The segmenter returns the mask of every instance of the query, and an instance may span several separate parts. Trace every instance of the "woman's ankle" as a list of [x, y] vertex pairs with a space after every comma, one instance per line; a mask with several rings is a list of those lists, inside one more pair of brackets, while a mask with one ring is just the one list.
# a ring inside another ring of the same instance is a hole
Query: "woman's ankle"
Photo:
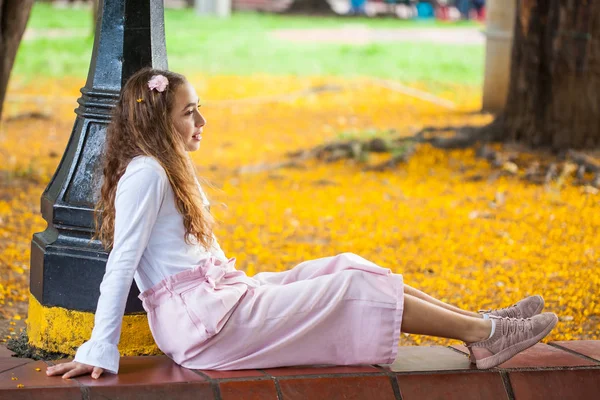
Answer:
[[474, 321], [473, 327], [465, 336], [464, 341], [467, 343], [471, 343], [478, 342], [489, 339], [491, 337], [493, 324], [492, 320], [488, 319], [479, 319], [476, 321]]

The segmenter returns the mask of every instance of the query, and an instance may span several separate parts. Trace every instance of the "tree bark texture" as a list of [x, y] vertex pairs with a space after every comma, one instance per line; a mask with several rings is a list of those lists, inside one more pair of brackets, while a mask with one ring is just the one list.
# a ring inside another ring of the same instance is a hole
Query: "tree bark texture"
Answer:
[[584, 0], [518, 0], [512, 55], [510, 86], [504, 115], [500, 117], [504, 123], [506, 139], [523, 143], [535, 148], [550, 148], [558, 151], [572, 148], [583, 149], [600, 148], [600, 1]]
[[3, 105], [10, 75], [14, 62], [18, 48], [26, 27], [34, 0], [0, 0], [0, 118], [2, 114]]

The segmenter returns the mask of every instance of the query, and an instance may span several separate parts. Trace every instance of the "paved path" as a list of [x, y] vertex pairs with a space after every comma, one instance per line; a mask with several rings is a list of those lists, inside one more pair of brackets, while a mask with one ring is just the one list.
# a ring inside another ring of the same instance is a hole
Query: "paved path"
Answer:
[[485, 40], [484, 34], [480, 28], [436, 28], [376, 29], [357, 24], [348, 24], [337, 28], [313, 29], [281, 29], [272, 31], [271, 35], [279, 39], [297, 42], [325, 42], [329, 43], [366, 44], [378, 42], [428, 42], [450, 44], [483, 45]]

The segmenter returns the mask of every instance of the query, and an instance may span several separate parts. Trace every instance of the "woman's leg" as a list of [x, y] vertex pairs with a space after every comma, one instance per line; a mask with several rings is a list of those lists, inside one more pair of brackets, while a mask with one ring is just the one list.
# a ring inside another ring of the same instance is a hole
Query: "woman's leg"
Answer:
[[404, 287], [404, 293], [418, 298], [427, 302], [438, 306], [450, 311], [461, 314], [467, 316], [477, 318], [483, 318], [482, 314], [477, 313], [460, 309], [460, 308], [450, 305], [439, 300], [421, 291], [410, 286], [405, 284]]
[[437, 305], [412, 295], [405, 291], [404, 300], [404, 306], [401, 330], [406, 333], [420, 334], [461, 340], [468, 343], [477, 342], [487, 339], [491, 335], [492, 322], [478, 317], [467, 316]]
[[494, 367], [508, 360], [520, 352], [532, 346], [549, 334], [558, 321], [558, 317], [552, 313], [544, 313], [535, 315], [530, 318], [495, 317], [491, 319], [476, 318], [458, 313], [419, 298], [405, 292], [404, 297], [404, 306], [401, 329], [402, 332], [449, 338], [461, 340], [467, 343], [470, 351], [471, 362], [476, 363], [478, 368], [485, 369]]

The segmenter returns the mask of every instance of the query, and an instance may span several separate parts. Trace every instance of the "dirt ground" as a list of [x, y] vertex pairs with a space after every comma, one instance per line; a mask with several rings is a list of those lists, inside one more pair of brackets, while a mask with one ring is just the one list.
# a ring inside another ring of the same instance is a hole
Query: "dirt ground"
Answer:
[[2, 314], [0, 314], [0, 343], [5, 343], [10, 338], [16, 338], [26, 327], [26, 319], [28, 304], [27, 302], [18, 302], [13, 304], [13, 306], [3, 307], [5, 310], [10, 312], [10, 315], [19, 315], [23, 317], [17, 321], [13, 318], [8, 318]]

